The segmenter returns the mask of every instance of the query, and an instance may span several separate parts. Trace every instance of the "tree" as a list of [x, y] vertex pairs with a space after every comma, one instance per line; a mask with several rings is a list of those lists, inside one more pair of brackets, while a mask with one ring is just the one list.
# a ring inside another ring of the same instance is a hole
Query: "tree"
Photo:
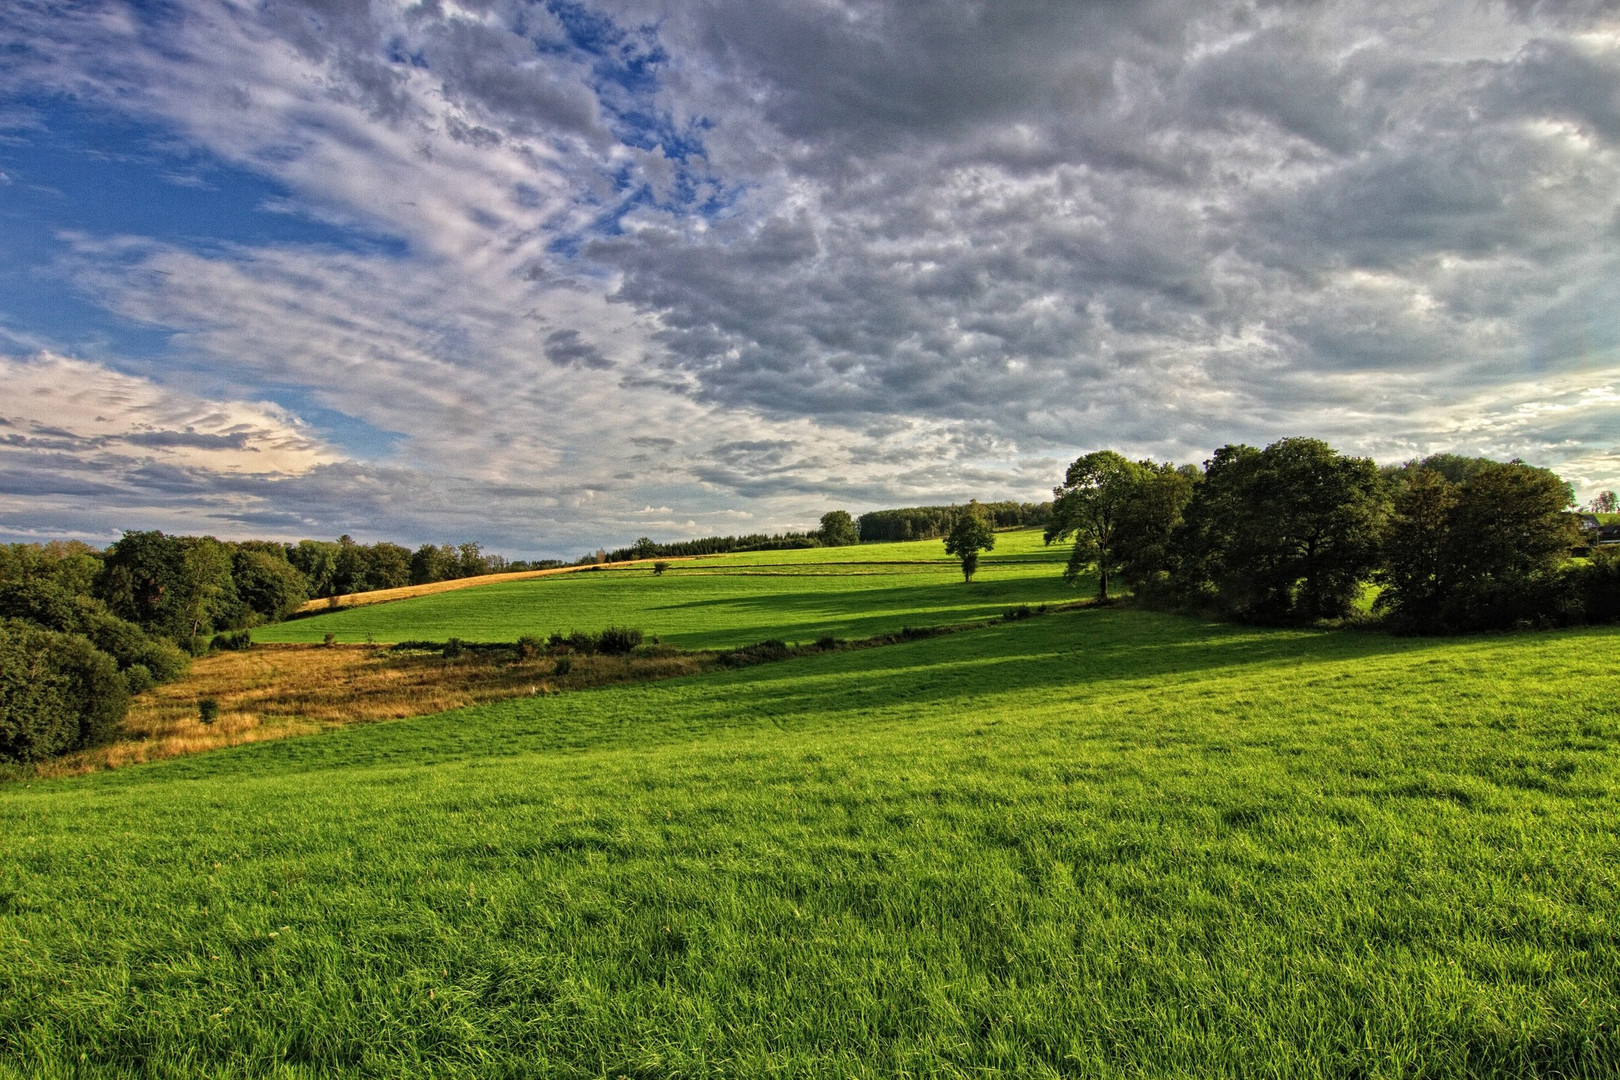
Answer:
[[481, 545], [476, 542], [467, 542], [460, 545], [457, 551], [457, 566], [456, 577], [470, 577], [482, 575], [489, 572], [489, 565], [482, 551]]
[[288, 562], [302, 573], [308, 581], [308, 590], [311, 596], [322, 598], [336, 595], [339, 590], [338, 563], [341, 547], [337, 543], [305, 539], [287, 549]]
[[[309, 582], [286, 558], [261, 549], [239, 546], [233, 557], [232, 573], [238, 599], [251, 615], [262, 621], [276, 622], [288, 618], [309, 596]], [[240, 624], [247, 625], [250, 620], [244, 619]]]
[[994, 531], [990, 523], [981, 513], [976, 501], [959, 511], [944, 544], [946, 554], [959, 557], [965, 582], [970, 583], [977, 568], [979, 551], [993, 550], [995, 543]]
[[1452, 516], [1457, 502], [1456, 486], [1436, 469], [1421, 467], [1409, 472], [1397, 497], [1384, 545], [1383, 564], [1376, 577], [1384, 586], [1375, 607], [1386, 613], [1397, 629], [1426, 630], [1436, 627], [1441, 603], [1451, 586], [1448, 557]]
[[412, 554], [410, 550], [400, 545], [388, 542], [380, 542], [365, 548], [365, 573], [368, 587], [373, 590], [403, 587], [410, 584], [410, 562]]
[[1606, 490], [1601, 492], [1591, 500], [1589, 507], [1590, 511], [1596, 513], [1613, 513], [1620, 512], [1620, 497], [1612, 490]]
[[1518, 462], [1490, 462], [1453, 484], [1436, 472], [1419, 469], [1398, 499], [1381, 575], [1386, 587], [1378, 602], [1396, 628], [1413, 632], [1441, 632], [1508, 628], [1516, 625], [1557, 623], [1573, 617], [1580, 600], [1568, 596], [1560, 572], [1579, 537], [1567, 509], [1573, 501], [1571, 488], [1552, 472]]
[[1107, 600], [1109, 576], [1122, 560], [1115, 538], [1129, 506], [1138, 493], [1147, 470], [1113, 451], [1103, 450], [1079, 458], [1069, 466], [1062, 484], [1055, 488], [1051, 523], [1045, 528], [1044, 539], [1048, 544], [1075, 536], [1074, 544], [1064, 577], [1072, 583], [1092, 564], [1096, 564], [1099, 582], [1098, 600]]
[[1185, 509], [1193, 497], [1201, 476], [1196, 467], [1141, 461], [1144, 474], [1116, 529], [1115, 546], [1118, 552], [1120, 576], [1137, 596], [1160, 596], [1168, 592], [1175, 555], [1173, 536], [1184, 520]]
[[1320, 440], [1289, 437], [1259, 450], [1241, 445], [1220, 448], [1209, 463], [1174, 541], [1180, 551], [1176, 587], [1186, 600], [1209, 602], [1233, 615], [1264, 620], [1310, 620], [1341, 617], [1350, 612], [1361, 585], [1376, 566], [1379, 536], [1387, 513], [1385, 486], [1372, 460], [1343, 457]]
[[430, 544], [422, 544], [413, 554], [410, 561], [410, 576], [409, 583], [413, 585], [426, 584], [448, 579], [455, 576], [457, 557], [455, 550], [446, 546], [437, 546]]
[[820, 528], [817, 535], [823, 545], [831, 547], [853, 545], [859, 543], [860, 537], [859, 529], [853, 517], [847, 511], [835, 510], [823, 515], [820, 520]]

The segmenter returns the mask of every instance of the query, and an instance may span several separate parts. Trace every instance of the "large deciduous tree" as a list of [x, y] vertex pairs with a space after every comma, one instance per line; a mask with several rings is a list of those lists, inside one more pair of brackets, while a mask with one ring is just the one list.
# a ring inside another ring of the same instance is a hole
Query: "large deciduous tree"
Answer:
[[1385, 490], [1376, 465], [1369, 459], [1343, 457], [1320, 440], [1290, 437], [1259, 450], [1242, 445], [1222, 447], [1209, 462], [1176, 540], [1183, 553], [1177, 586], [1187, 599], [1211, 601], [1230, 614], [1264, 620], [1310, 620], [1341, 617], [1350, 612], [1362, 584], [1376, 566], [1381, 528], [1388, 512]]
[[1074, 543], [1064, 577], [1072, 582], [1094, 563], [1098, 572], [1098, 599], [1108, 600], [1111, 576], [1118, 574], [1134, 589], [1149, 591], [1160, 585], [1171, 559], [1170, 538], [1192, 493], [1197, 473], [1177, 469], [1173, 464], [1144, 461], [1133, 462], [1112, 451], [1099, 451], [1075, 460], [1067, 470], [1063, 484], [1055, 488], [1051, 521], [1044, 532], [1047, 544], [1074, 537]]
[[1571, 488], [1552, 472], [1517, 462], [1488, 462], [1456, 484], [1429, 468], [1414, 471], [1398, 499], [1386, 546], [1380, 603], [1397, 629], [1422, 633], [1489, 629], [1560, 621], [1561, 567], [1580, 539], [1567, 509], [1573, 502]]
[[1120, 563], [1120, 551], [1116, 543], [1117, 532], [1140, 488], [1144, 472], [1142, 466], [1113, 451], [1105, 450], [1088, 454], [1074, 461], [1066, 472], [1063, 483], [1054, 489], [1052, 518], [1043, 535], [1047, 544], [1075, 537], [1064, 578], [1072, 582], [1095, 562], [1099, 580], [1098, 599], [1108, 600], [1109, 575]]

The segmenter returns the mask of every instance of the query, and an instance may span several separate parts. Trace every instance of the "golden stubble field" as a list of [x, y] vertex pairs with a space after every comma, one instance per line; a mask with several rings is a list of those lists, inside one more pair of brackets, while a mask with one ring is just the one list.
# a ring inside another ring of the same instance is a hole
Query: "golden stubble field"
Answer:
[[[185, 677], [137, 696], [124, 722], [122, 735], [113, 743], [39, 764], [38, 776], [75, 775], [359, 723], [426, 715], [493, 700], [694, 673], [714, 664], [714, 654], [670, 652], [632, 657], [570, 655], [563, 674], [558, 674], [558, 658], [542, 656], [517, 661], [508, 653], [467, 652], [452, 659], [433, 651], [393, 649], [384, 645], [259, 644], [246, 651], [217, 653], [195, 660]], [[207, 725], [200, 720], [199, 702], [211, 698], [219, 704], [217, 719]]]

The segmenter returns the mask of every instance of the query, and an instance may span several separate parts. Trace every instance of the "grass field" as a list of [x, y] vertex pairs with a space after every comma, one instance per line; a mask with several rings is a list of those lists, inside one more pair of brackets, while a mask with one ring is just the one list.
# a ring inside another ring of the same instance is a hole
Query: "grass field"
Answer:
[[686, 648], [734, 647], [768, 638], [809, 642], [827, 633], [840, 638], [866, 638], [912, 626], [960, 623], [998, 615], [1010, 606], [1068, 600], [1088, 594], [1066, 585], [1059, 575], [1068, 555], [1062, 545], [1046, 548], [1037, 529], [997, 534], [997, 549], [984, 557], [972, 586], [964, 585], [957, 560], [945, 557], [941, 540], [755, 553], [676, 562], [660, 577], [642, 565], [505, 582], [313, 616], [254, 630], [255, 640], [270, 642], [321, 642], [329, 632], [340, 642], [432, 640], [512, 641], [522, 634], [629, 625]]
[[504, 702], [80, 778], [0, 788], [0, 1076], [234, 1076], [1613, 1076], [1620, 1068], [1620, 718], [1614, 629], [1451, 641], [1233, 627], [1121, 609], [1090, 608], [872, 650], [833, 653], [698, 677]]

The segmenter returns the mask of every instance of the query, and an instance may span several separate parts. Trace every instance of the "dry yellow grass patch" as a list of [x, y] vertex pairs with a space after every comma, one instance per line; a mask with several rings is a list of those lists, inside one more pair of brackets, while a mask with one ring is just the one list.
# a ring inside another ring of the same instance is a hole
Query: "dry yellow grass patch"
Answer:
[[[38, 764], [40, 776], [73, 775], [259, 741], [310, 733], [342, 725], [424, 715], [497, 699], [694, 673], [715, 664], [714, 654], [674, 652], [635, 657], [573, 656], [568, 674], [556, 676], [556, 659], [542, 657], [515, 662], [510, 655], [469, 652], [450, 660], [434, 652], [395, 650], [379, 645], [260, 644], [241, 652], [221, 652], [194, 661], [186, 677], [137, 696], [126, 718], [121, 738], [110, 744]], [[200, 722], [199, 702], [210, 697], [219, 703], [219, 715], [211, 725]]]

